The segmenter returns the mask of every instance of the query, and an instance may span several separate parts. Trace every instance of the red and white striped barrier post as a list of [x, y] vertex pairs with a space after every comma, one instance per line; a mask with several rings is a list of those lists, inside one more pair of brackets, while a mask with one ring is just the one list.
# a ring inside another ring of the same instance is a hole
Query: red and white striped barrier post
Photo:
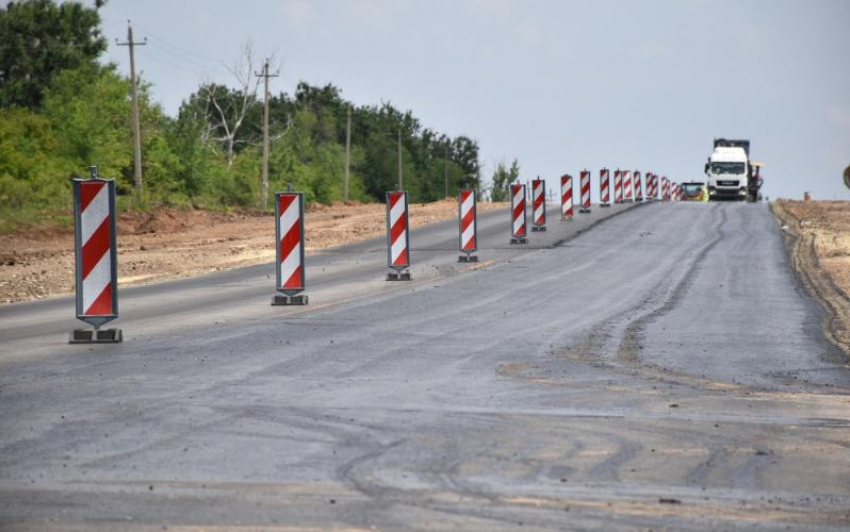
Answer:
[[654, 201], [658, 200], [658, 176], [651, 172], [647, 174], [647, 191], [648, 199]]
[[619, 204], [623, 203], [622, 177], [622, 172], [618, 168], [614, 173], [614, 203]]
[[387, 217], [388, 266], [392, 271], [387, 274], [387, 281], [411, 281], [412, 277], [409, 270], [410, 262], [409, 228], [408, 217], [408, 197], [406, 191], [392, 191], [386, 193]]
[[572, 220], [574, 215], [573, 198], [573, 188], [572, 175], [566, 174], [561, 177], [561, 220]]
[[643, 193], [643, 188], [641, 180], [641, 172], [635, 169], [634, 174], [635, 200], [637, 202], [641, 202], [644, 200]]
[[673, 192], [672, 197], [674, 201], [682, 201], [683, 199], [682, 189], [680, 184], [678, 183], [673, 183]]
[[624, 202], [633, 202], [633, 194], [632, 187], [631, 174], [629, 170], [622, 171], [623, 179]]
[[541, 231], [546, 231], [546, 212], [545, 181], [538, 178], [532, 181], [533, 210], [532, 217], [532, 231], [540, 232]]
[[276, 276], [276, 290], [281, 293], [273, 297], [271, 304], [275, 306], [292, 305], [308, 305], [308, 296], [300, 293], [306, 289], [306, 278], [304, 232], [304, 215], [305, 209], [303, 192], [295, 192], [291, 191], [275, 193]]
[[510, 184], [511, 198], [511, 235], [510, 244], [527, 244], [526, 215], [526, 185], [522, 184]]
[[474, 189], [463, 189], [459, 191], [458, 201], [459, 205], [459, 250], [464, 255], [459, 255], [458, 262], [478, 262], [478, 258], [474, 253], [477, 249], [477, 196]]
[[600, 170], [600, 207], [610, 207], [610, 180], [609, 171], [606, 167]]
[[101, 326], [118, 317], [117, 268], [115, 189], [115, 180], [98, 178], [97, 167], [91, 166], [91, 179], [73, 178], [72, 185], [74, 199], [76, 275], [76, 318], [92, 326], [93, 330], [79, 329], [71, 332], [69, 343], [116, 343], [123, 341], [123, 332], [119, 329], [100, 330]]
[[670, 182], [666, 176], [662, 176], [661, 180], [662, 198], [663, 201], [668, 201], [671, 199], [670, 190]]
[[581, 204], [579, 211], [581, 213], [591, 213], [591, 197], [590, 172], [585, 169], [580, 173], [580, 182]]

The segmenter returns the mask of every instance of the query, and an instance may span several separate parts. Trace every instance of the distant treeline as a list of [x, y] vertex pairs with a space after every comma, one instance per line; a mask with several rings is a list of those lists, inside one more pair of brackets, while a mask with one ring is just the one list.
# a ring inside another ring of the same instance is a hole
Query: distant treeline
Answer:
[[[262, 67], [254, 62], [249, 46], [243, 50], [241, 62], [232, 69], [234, 85], [203, 84], [185, 99], [176, 117], [168, 117], [150, 97], [150, 86], [142, 81], [139, 93], [144, 188], [140, 198], [135, 192], [129, 80], [112, 65], [101, 65], [97, 60], [107, 47], [100, 28], [99, 1], [91, 8], [71, 1], [58, 4], [52, 0], [32, 0], [10, 3], [0, 10], [0, 203], [4, 228], [49, 214], [67, 217], [70, 207], [69, 177], [87, 175], [86, 167], [98, 164], [101, 176], [116, 178], [122, 205], [145, 207], [154, 204], [215, 208], [259, 206], [261, 180], [263, 107], [254, 72]], [[422, 126], [417, 118], [388, 104], [356, 106], [342, 98], [340, 89], [332, 85], [319, 87], [300, 82], [294, 94], [278, 93], [269, 97], [270, 125], [269, 190], [283, 190], [289, 182], [306, 193], [309, 201], [327, 203], [343, 199], [347, 114], [351, 113], [350, 200], [383, 201], [385, 191], [396, 187], [398, 170], [397, 135], [401, 133], [404, 188], [409, 191], [411, 202], [430, 202], [444, 197], [447, 177], [449, 195], [454, 195], [458, 187], [481, 187], [478, 144], [464, 135], [453, 138]]]

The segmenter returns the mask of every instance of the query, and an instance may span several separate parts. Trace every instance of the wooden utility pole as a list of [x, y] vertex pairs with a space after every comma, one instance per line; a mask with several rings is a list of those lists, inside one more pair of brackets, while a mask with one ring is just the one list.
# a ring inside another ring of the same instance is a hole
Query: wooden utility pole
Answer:
[[133, 35], [133, 29], [128, 19], [128, 27], [127, 42], [121, 44], [116, 40], [117, 46], [128, 46], [130, 58], [130, 69], [131, 73], [130, 77], [132, 108], [132, 123], [134, 142], [134, 165], [135, 187], [137, 194], [141, 195], [142, 189], [141, 141], [140, 138], [140, 129], [137, 96], [137, 86], [135, 72], [134, 47], [146, 45], [146, 39], [141, 42], [134, 42]]
[[263, 148], [262, 171], [261, 200], [261, 208], [266, 210], [268, 201], [268, 170], [269, 148], [269, 77], [278, 77], [279, 73], [269, 74], [269, 62], [266, 58], [262, 73], [255, 73], [256, 77], [264, 77], [264, 104], [263, 127]]
[[350, 149], [351, 127], [351, 107], [349, 104], [347, 111], [346, 140], [345, 165], [344, 182], [344, 202], [349, 202], [349, 182], [350, 160]]
[[397, 155], [398, 163], [398, 189], [399, 191], [403, 190], [403, 185], [402, 162], [402, 153], [401, 132], [401, 128], [398, 131], [398, 151]]
[[448, 169], [447, 165], [448, 161], [448, 143], [446, 143], [444, 153], [444, 177], [445, 191], [444, 198], [449, 198], [448, 187]]

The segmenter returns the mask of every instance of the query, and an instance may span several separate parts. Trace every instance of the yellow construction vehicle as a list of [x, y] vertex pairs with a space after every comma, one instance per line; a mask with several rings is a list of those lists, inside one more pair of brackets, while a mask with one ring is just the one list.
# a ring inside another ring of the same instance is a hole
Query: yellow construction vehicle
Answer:
[[686, 182], [681, 184], [685, 201], [699, 201], [706, 202], [709, 200], [709, 196], [707, 188], [703, 182]]

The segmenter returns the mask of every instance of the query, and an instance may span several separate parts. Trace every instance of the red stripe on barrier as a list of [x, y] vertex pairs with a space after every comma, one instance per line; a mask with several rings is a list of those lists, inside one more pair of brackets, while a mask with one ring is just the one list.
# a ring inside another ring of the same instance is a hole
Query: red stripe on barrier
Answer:
[[517, 219], [521, 217], [523, 213], [525, 206], [526, 205], [520, 204], [513, 209], [513, 219]]
[[407, 265], [409, 263], [408, 258], [408, 251], [406, 247], [404, 250], [400, 252], [398, 257], [394, 263], [392, 264], [399, 266], [403, 265]]
[[391, 209], [395, 206], [397, 202], [403, 198], [403, 194], [398, 194], [390, 193], [390, 209]]
[[110, 226], [110, 218], [107, 216], [85, 244], [83, 244], [82, 251], [82, 278], [85, 279], [106, 253], [109, 251], [111, 239]]
[[400, 216], [396, 223], [392, 226], [391, 231], [391, 240], [394, 242], [404, 231], [406, 227], [405, 224], [405, 220], [404, 216]]
[[302, 265], [299, 265], [295, 270], [291, 276], [283, 284], [283, 288], [288, 289], [304, 289], [301, 282], [302, 274]]
[[472, 222], [474, 219], [475, 215], [474, 210], [471, 209], [469, 212], [467, 212], [462, 221], [462, 224], [464, 228], [468, 227]]
[[280, 207], [280, 213], [284, 213], [287, 209], [295, 200], [297, 196], [293, 194], [294, 195], [285, 195], [281, 194], [279, 197]]
[[105, 182], [99, 181], [93, 182], [84, 182], [80, 183], [80, 208], [81, 212], [85, 210], [91, 202], [106, 184]]
[[90, 306], [89, 308], [85, 310], [85, 314], [94, 316], [101, 315], [109, 315], [113, 314], [112, 303], [112, 284], [109, 283]]

